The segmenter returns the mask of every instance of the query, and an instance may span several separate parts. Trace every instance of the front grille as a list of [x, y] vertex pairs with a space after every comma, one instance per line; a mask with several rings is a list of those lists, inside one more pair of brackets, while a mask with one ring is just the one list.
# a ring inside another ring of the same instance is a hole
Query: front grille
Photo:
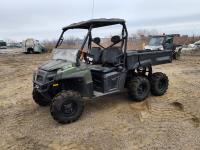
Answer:
[[40, 82], [38, 83], [44, 84], [50, 82], [54, 80], [55, 73], [54, 72], [50, 72], [42, 70], [38, 70], [38, 73], [37, 71], [35, 81]]

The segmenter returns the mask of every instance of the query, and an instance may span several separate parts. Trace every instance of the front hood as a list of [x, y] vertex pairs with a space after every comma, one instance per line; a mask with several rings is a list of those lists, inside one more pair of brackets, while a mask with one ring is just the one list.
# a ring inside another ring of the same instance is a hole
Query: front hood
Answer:
[[51, 71], [60, 69], [65, 68], [72, 67], [73, 64], [70, 62], [68, 62], [64, 60], [52, 60], [48, 61], [40, 66], [39, 69], [41, 69], [47, 71]]
[[163, 46], [162, 45], [154, 46], [147, 45], [146, 44], [145, 49], [154, 50], [163, 50]]

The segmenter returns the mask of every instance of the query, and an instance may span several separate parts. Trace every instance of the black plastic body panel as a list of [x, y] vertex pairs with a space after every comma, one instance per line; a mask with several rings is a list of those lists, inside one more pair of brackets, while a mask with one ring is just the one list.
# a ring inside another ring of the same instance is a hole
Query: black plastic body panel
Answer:
[[152, 51], [147, 51], [143, 50], [145, 51], [127, 51], [127, 55], [126, 64], [128, 70], [130, 70], [138, 68], [140, 66], [146, 67], [147, 66], [151, 66], [163, 64], [170, 63], [172, 62], [173, 55], [173, 51], [172, 50]]
[[94, 90], [99, 92], [106, 93], [119, 90], [123, 89], [124, 87], [126, 75], [126, 73], [118, 72], [115, 71], [106, 73], [105, 72], [93, 71], [95, 70], [91, 71], [93, 80], [93, 86]]
[[81, 96], [86, 97], [92, 97], [93, 95], [93, 82], [86, 83], [83, 78], [69, 78], [71, 79], [67, 79], [58, 81], [58, 82], [61, 86], [61, 89], [68, 90], [72, 90], [80, 92]]

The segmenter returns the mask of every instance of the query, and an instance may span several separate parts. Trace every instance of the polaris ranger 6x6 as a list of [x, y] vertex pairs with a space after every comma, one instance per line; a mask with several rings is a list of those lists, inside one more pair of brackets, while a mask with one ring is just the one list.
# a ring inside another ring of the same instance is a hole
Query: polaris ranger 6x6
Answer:
[[[53, 59], [42, 65], [38, 69], [34, 74], [33, 79], [33, 98], [36, 103], [42, 106], [50, 105], [50, 111], [53, 118], [60, 123], [70, 123], [76, 121], [82, 115], [84, 108], [84, 102], [89, 99], [94, 99], [98, 97], [127, 90], [131, 100], [142, 101], [146, 99], [150, 92], [154, 95], [161, 96], [168, 90], [168, 77], [164, 74], [160, 72], [152, 73], [152, 66], [168, 63], [172, 62], [172, 50], [167, 50], [163, 51], [159, 50], [152, 51], [146, 50], [141, 50], [137, 51], [133, 50], [127, 50], [128, 33], [124, 19], [93, 19], [91, 20], [72, 24], [66, 27], [64, 27], [61, 35], [53, 52], [54, 54]], [[62, 49], [63, 37], [66, 32], [75, 29], [87, 30], [87, 34], [82, 42], [80, 49]], [[110, 39], [112, 44], [105, 46], [104, 47], [99, 37], [93, 37], [93, 29], [112, 25], [121, 25], [121, 35], [114, 36]]]

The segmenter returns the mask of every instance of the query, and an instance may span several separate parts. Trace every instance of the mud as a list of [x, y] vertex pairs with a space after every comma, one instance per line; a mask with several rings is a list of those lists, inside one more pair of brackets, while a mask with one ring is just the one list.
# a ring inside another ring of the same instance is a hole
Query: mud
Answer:
[[31, 96], [32, 88], [32, 74], [39, 64], [47, 60], [50, 56], [49, 54], [29, 55], [19, 53], [17, 54], [0, 54], [0, 150], [15, 149], [19, 150], [36, 149], [52, 149], [83, 150], [112, 150], [157, 149], [200, 149], [200, 108], [200, 57], [194, 56], [184, 56], [178, 61], [174, 61], [173, 63], [154, 67], [154, 71], [161, 71], [165, 73], [169, 76], [170, 83], [168, 92], [163, 96], [159, 97], [151, 96], [144, 102], [138, 103], [130, 101], [126, 93], [109, 96], [87, 103], [85, 111], [80, 120], [72, 124], [66, 125], [61, 125], [54, 121], [50, 115], [48, 107], [44, 108], [40, 107], [34, 103]]

